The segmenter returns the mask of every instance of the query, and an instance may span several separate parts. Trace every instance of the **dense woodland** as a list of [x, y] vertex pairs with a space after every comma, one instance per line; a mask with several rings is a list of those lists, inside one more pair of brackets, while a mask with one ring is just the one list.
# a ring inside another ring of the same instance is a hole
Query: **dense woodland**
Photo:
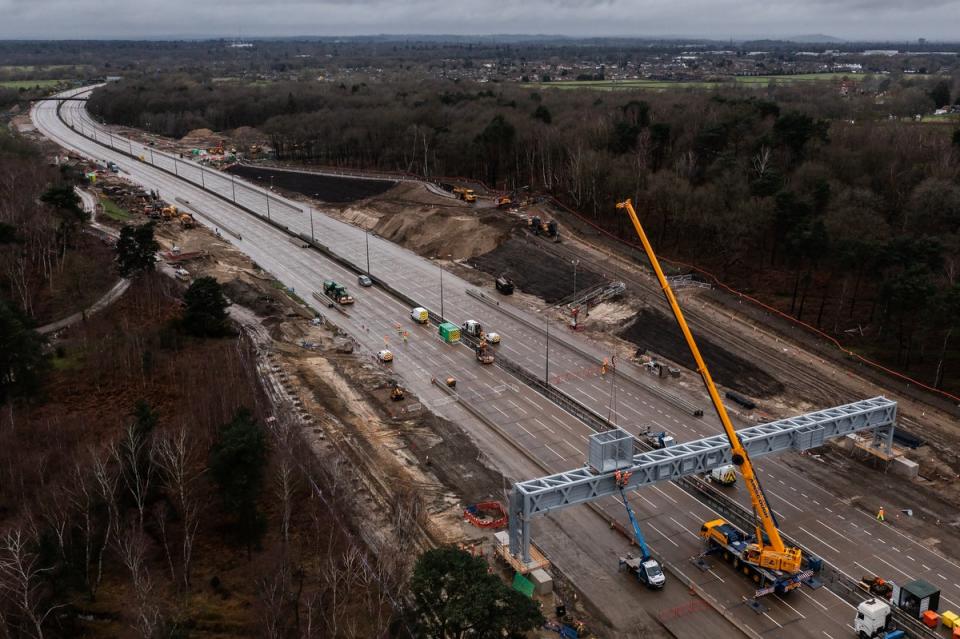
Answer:
[[868, 79], [844, 97], [836, 83], [735, 91], [638, 93], [522, 89], [516, 86], [439, 82], [355, 84], [279, 83], [264, 87], [169, 77], [125, 81], [105, 87], [90, 102], [94, 112], [111, 121], [176, 136], [201, 126], [223, 131], [243, 126], [256, 126], [272, 139], [279, 158], [330, 165], [413, 172], [428, 176], [467, 176], [506, 190], [525, 186], [552, 195], [608, 229], [629, 237], [613, 203], [628, 196], [634, 199], [663, 254], [695, 264], [771, 302], [804, 321], [847, 338], [854, 346], [938, 387], [960, 375], [954, 332], [960, 295], [957, 273], [960, 261], [960, 131], [951, 125], [916, 123], [911, 116], [960, 99], [960, 83], [948, 76], [935, 81]]

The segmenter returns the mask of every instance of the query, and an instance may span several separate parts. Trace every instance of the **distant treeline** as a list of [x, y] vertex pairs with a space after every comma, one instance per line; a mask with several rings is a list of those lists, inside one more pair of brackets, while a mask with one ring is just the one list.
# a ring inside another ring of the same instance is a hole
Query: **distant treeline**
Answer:
[[950, 80], [915, 82], [880, 80], [844, 98], [837, 83], [758, 89], [648, 93], [525, 90], [517, 86], [442, 82], [370, 83], [275, 83], [265, 86], [204, 82], [181, 76], [111, 84], [97, 92], [90, 103], [91, 110], [110, 121], [177, 136], [200, 126], [220, 130], [254, 125], [271, 138], [279, 158], [367, 169], [411, 171], [429, 176], [468, 176], [506, 190], [527, 186], [552, 195], [614, 232], [630, 237], [613, 203], [628, 196], [634, 199], [661, 252], [711, 270], [806, 321], [832, 332], [856, 331], [856, 344], [933, 384], [960, 377], [960, 362], [953, 332], [960, 306], [957, 270], [960, 265], [960, 133], [951, 125], [915, 123], [910, 117], [957, 98], [957, 85]]

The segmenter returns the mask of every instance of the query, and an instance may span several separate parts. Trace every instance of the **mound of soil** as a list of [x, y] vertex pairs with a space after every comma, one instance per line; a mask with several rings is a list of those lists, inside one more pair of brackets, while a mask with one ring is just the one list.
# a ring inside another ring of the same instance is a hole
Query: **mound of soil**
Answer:
[[253, 167], [242, 165], [234, 165], [227, 170], [244, 178], [264, 184], [272, 184], [276, 188], [294, 192], [329, 203], [349, 203], [382, 194], [394, 186], [397, 182], [387, 180], [365, 179], [286, 171], [277, 171], [266, 168]]
[[[716, 382], [754, 397], [763, 398], [781, 394], [784, 390], [784, 385], [773, 377], [747, 360], [727, 350], [708, 339], [698, 336], [697, 343]], [[635, 344], [642, 350], [647, 350], [696, 371], [695, 363], [674, 319], [654, 310], [644, 309], [637, 313], [631, 321], [619, 332], [619, 336]]]
[[[495, 276], [506, 273], [522, 291], [541, 297], [550, 305], [573, 295], [573, 286], [574, 266], [569, 261], [560, 259], [544, 250], [534, 241], [524, 236], [511, 238], [493, 250], [471, 260], [470, 264], [476, 268]], [[578, 291], [584, 291], [607, 281], [603, 276], [581, 265], [576, 268], [576, 286]]]

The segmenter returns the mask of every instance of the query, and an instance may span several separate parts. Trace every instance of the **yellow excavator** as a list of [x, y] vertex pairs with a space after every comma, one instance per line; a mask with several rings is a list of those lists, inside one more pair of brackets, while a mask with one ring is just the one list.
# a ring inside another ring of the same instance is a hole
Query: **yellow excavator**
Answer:
[[740, 471], [750, 495], [755, 519], [755, 537], [751, 539], [722, 518], [706, 522], [701, 526], [700, 534], [711, 548], [722, 553], [736, 568], [752, 578], [761, 587], [757, 595], [773, 592], [783, 594], [799, 586], [803, 580], [812, 575], [812, 571], [802, 571], [803, 559], [800, 549], [786, 545], [781, 537], [777, 525], [748, 455], [735, 430], [697, 345], [630, 200], [616, 204], [618, 209], [624, 209], [631, 220], [669, 305], [681, 330], [731, 446], [733, 464]]

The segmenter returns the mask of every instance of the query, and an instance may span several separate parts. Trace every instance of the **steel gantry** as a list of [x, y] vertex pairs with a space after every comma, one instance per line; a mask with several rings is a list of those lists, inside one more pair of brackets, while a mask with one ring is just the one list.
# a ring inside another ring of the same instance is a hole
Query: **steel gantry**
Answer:
[[[731, 449], [726, 435], [721, 434], [656, 450], [636, 453], [633, 437], [620, 429], [596, 434], [591, 437], [588, 466], [514, 484], [510, 494], [509, 515], [510, 552], [524, 562], [530, 561], [530, 521], [535, 516], [616, 494], [619, 489], [615, 477], [616, 471], [626, 469], [631, 473], [625, 489], [707, 473], [713, 469], [731, 463]], [[875, 431], [875, 445], [890, 449], [896, 419], [897, 403], [881, 396], [765, 424], [744, 428], [736, 432], [751, 458], [789, 450], [802, 451], [821, 446], [828, 440], [867, 430]]]

